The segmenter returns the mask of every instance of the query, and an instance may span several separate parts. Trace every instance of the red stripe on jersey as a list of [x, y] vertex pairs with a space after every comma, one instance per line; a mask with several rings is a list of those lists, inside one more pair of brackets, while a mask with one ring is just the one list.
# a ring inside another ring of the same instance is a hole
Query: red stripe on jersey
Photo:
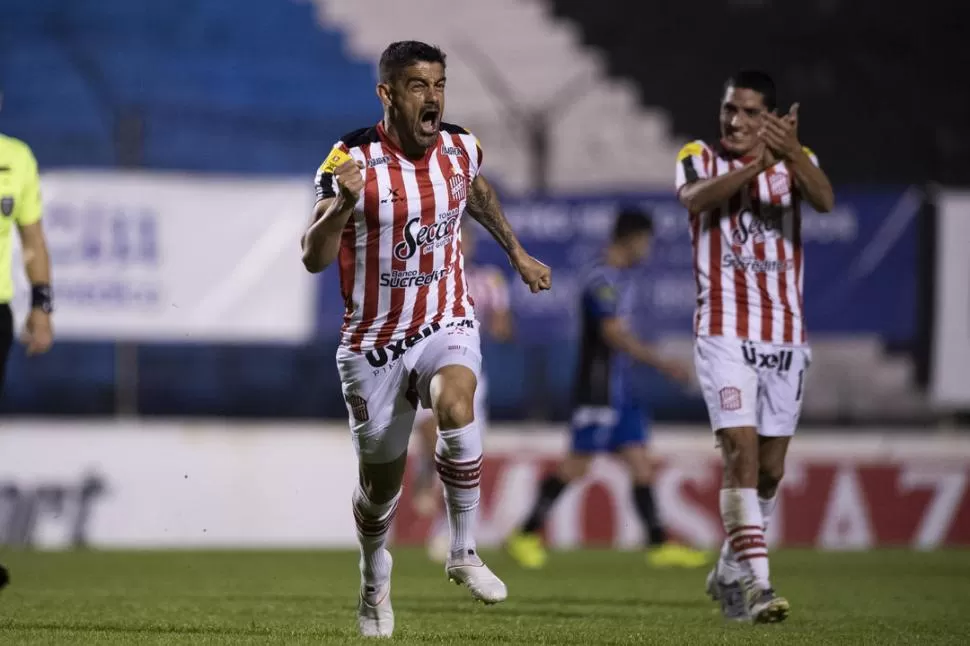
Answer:
[[705, 176], [712, 176], [711, 165], [711, 156], [708, 150], [705, 145], [702, 151], [702, 156], [705, 174]]
[[[351, 336], [350, 345], [352, 350], [360, 351], [363, 337], [378, 315], [380, 257], [380, 237], [379, 202], [379, 183], [376, 178], [376, 172], [372, 169], [365, 170], [364, 207], [366, 234], [366, 246], [364, 250], [365, 266], [364, 276], [357, 279], [364, 281], [364, 293], [361, 320]], [[361, 150], [366, 160], [370, 160], [369, 147], [364, 146]]]
[[[457, 251], [454, 261], [455, 283], [455, 303], [453, 315], [460, 318], [466, 316], [466, 311], [464, 305], [464, 301], [466, 297], [466, 284], [461, 262], [463, 255], [460, 237], [458, 237], [456, 249]], [[458, 162], [461, 172], [469, 184], [470, 172], [470, 159], [467, 155], [467, 148], [466, 155], [458, 157]], [[464, 147], [462, 140], [458, 137], [451, 138], [458, 143], [458, 145]], [[466, 195], [471, 189], [470, 184], [466, 188]], [[472, 302], [470, 298], [468, 302]]]
[[353, 290], [355, 278], [356, 258], [356, 226], [355, 215], [352, 215], [343, 229], [338, 256], [341, 294], [345, 304], [344, 329], [348, 326], [354, 308], [353, 301]]
[[[738, 262], [734, 270], [734, 278], [735, 300], [737, 308], [736, 317], [736, 334], [742, 338], [747, 338], [749, 327], [749, 306], [745, 271]], [[729, 207], [732, 232], [737, 230], [738, 226], [744, 223], [740, 222], [741, 214], [741, 196], [739, 191], [729, 200]]]
[[[723, 335], [723, 307], [721, 253], [721, 244], [722, 232], [720, 228], [723, 208], [719, 207], [711, 210], [708, 226], [710, 242], [709, 259], [710, 283], [709, 293], [710, 297], [710, 314], [711, 318], [710, 327], [710, 335], [719, 336]], [[718, 174], [718, 165], [714, 159], [711, 166], [711, 176], [715, 178]]]
[[[390, 249], [392, 272], [402, 272], [407, 270], [407, 261], [398, 258], [395, 253], [396, 247], [404, 241], [404, 233], [408, 220], [408, 204], [409, 200], [403, 180], [403, 176], [400, 163], [395, 159], [387, 164], [390, 190], [388, 194], [396, 197], [396, 201], [392, 202], [393, 212], [393, 236]], [[391, 288], [390, 303], [383, 326], [380, 329], [374, 343], [375, 347], [380, 347], [388, 343], [400, 321], [404, 305], [406, 288]]]
[[[416, 168], [415, 175], [420, 201], [420, 220], [422, 226], [433, 226], [436, 220], [434, 188], [430, 176], [428, 165], [423, 165]], [[427, 301], [430, 288], [426, 285], [421, 285], [418, 289], [414, 306], [411, 322], [406, 333], [407, 337], [417, 333], [425, 321], [427, 313]], [[420, 257], [420, 272], [425, 275], [430, 274], [434, 269], [435, 252], [433, 243], [427, 253], [419, 247], [417, 251]], [[440, 277], [438, 283], [445, 282]]]
[[[778, 271], [778, 285], [781, 304], [783, 312], [783, 343], [789, 344], [793, 343], [793, 315], [787, 292], [787, 271]], [[776, 248], [779, 267], [784, 267], [787, 259], [787, 256], [783, 237], [776, 238]]]
[[[762, 341], [771, 342], [773, 338], [773, 314], [770, 296], [768, 292], [768, 285], [767, 272], [762, 271], [757, 274], [757, 283], [760, 301], [761, 337]], [[766, 244], [763, 239], [759, 242], [755, 242], [754, 249], [756, 260], [760, 263], [766, 262]], [[753, 200], [751, 204], [754, 219], [761, 221], [761, 207], [760, 200]], [[753, 182], [756, 189], [758, 183], [757, 178]]]
[[801, 273], [802, 275], [802, 264], [801, 215], [801, 199], [796, 195], [792, 195], [793, 221], [792, 244], [794, 252], [794, 269], [796, 290], [798, 301], [799, 314], [803, 317], [800, 342], [805, 344], [807, 337], [804, 322], [804, 311]]
[[[701, 233], [701, 228], [702, 214], [690, 213], [689, 220], [693, 251], [693, 263], [698, 306], [702, 303], [699, 294], [701, 293], [701, 285], [699, 259], [699, 241]], [[699, 306], [695, 317], [694, 328], [695, 334], [699, 331], [701, 318]]]

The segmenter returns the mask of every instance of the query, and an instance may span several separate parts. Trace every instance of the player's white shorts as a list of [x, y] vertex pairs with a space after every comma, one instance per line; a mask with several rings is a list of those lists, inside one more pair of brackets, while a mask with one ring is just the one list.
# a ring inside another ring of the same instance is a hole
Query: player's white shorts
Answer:
[[695, 339], [694, 350], [695, 365], [713, 430], [736, 427], [755, 427], [760, 435], [772, 437], [793, 436], [800, 416], [805, 376], [811, 362], [811, 352], [808, 346], [781, 345], [720, 336], [700, 336]]
[[354, 352], [342, 346], [338, 348], [336, 357], [356, 453], [362, 462], [378, 464], [393, 461], [404, 453], [407, 448], [417, 408], [430, 406], [430, 382], [436, 372], [447, 365], [462, 365], [473, 371], [478, 379], [481, 374], [481, 353], [478, 323], [472, 319], [460, 319], [427, 326], [413, 336], [382, 348], [363, 353]]

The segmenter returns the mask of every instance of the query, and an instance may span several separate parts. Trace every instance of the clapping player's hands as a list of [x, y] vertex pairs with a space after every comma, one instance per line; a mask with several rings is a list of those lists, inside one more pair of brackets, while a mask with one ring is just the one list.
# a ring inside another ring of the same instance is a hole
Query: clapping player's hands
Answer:
[[361, 171], [365, 166], [362, 162], [349, 159], [335, 169], [334, 174], [341, 194], [344, 199], [355, 204], [359, 198], [364, 186], [364, 177]]
[[788, 160], [798, 153], [802, 148], [797, 135], [799, 103], [794, 103], [788, 113], [781, 118], [773, 112], [765, 113], [762, 127], [759, 132], [759, 136], [764, 143], [766, 148], [765, 155], [773, 155], [774, 157]]
[[510, 256], [510, 260], [513, 266], [520, 275], [524, 283], [528, 285], [532, 293], [537, 293], [543, 290], [549, 290], [551, 287], [551, 268], [520, 249], [518, 252], [514, 253]]

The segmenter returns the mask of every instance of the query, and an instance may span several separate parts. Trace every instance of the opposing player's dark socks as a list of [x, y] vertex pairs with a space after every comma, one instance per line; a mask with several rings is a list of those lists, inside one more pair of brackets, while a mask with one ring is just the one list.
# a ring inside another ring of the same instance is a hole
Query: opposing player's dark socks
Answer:
[[528, 518], [522, 528], [522, 532], [527, 533], [531, 533], [538, 532], [543, 526], [545, 518], [559, 496], [565, 488], [567, 483], [561, 480], [556, 474], [545, 476], [540, 485], [538, 497]]
[[666, 542], [667, 538], [666, 532], [659, 518], [651, 485], [634, 485], [633, 494], [636, 509], [647, 531], [650, 546], [659, 546]]

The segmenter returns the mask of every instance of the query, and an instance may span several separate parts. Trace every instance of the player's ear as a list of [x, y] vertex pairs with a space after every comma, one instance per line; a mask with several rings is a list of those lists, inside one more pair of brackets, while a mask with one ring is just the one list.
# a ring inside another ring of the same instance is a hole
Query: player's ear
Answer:
[[377, 95], [382, 104], [386, 107], [390, 106], [393, 91], [389, 83], [381, 83], [377, 85], [376, 90]]

